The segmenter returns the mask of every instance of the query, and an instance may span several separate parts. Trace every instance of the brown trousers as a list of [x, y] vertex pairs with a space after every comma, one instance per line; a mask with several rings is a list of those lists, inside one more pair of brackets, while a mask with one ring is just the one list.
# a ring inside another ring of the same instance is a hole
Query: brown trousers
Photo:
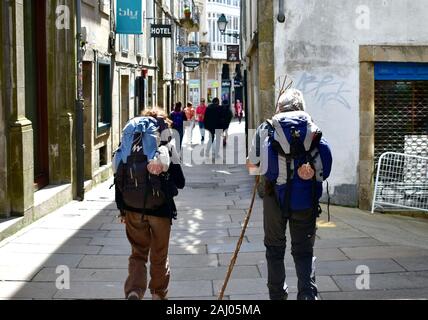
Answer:
[[171, 222], [169, 218], [163, 218], [152, 216], [144, 216], [141, 214], [127, 211], [125, 220], [126, 222], [126, 231], [127, 237], [132, 247], [132, 253], [129, 259], [128, 277], [124, 288], [126, 298], [132, 292], [136, 292], [142, 300], [147, 289], [147, 269], [146, 264], [150, 253], [150, 279], [149, 288], [152, 295], [156, 294], [162, 299], [166, 299], [170, 277], [170, 271], [168, 257], [169, 242], [171, 227]]

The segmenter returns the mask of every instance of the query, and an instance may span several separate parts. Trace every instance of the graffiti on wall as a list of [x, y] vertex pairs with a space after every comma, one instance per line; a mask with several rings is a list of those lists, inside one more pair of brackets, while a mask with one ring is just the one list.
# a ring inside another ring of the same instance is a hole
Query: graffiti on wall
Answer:
[[346, 95], [352, 91], [346, 88], [346, 81], [336, 78], [333, 74], [328, 74], [320, 76], [309, 74], [305, 72], [301, 75], [300, 79], [296, 82], [296, 88], [302, 91], [303, 94], [312, 96], [319, 105], [324, 106], [334, 103], [344, 107], [351, 110], [351, 106]]

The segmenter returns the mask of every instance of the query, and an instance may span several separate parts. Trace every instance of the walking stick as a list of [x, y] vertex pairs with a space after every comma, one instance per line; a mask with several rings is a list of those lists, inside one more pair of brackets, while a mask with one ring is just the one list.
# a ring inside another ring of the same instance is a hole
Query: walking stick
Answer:
[[257, 176], [253, 191], [252, 198], [249, 210], [245, 219], [244, 223], [239, 240], [238, 241], [234, 254], [231, 259], [226, 277], [219, 295], [218, 300], [223, 300], [224, 294], [229, 280], [237, 259], [243, 240], [252, 212], [256, 194], [257, 193], [257, 189], [260, 181], [260, 176]]

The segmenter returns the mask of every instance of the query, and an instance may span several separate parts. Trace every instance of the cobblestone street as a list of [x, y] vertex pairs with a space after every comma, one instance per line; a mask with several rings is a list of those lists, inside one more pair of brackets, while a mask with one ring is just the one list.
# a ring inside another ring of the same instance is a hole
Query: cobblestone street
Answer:
[[[111, 180], [88, 193], [84, 202], [73, 202], [36, 222], [0, 244], [0, 299], [123, 299], [123, 285], [127, 275], [127, 265], [130, 248], [125, 236], [124, 226], [118, 223], [113, 190], [109, 190]], [[325, 212], [319, 221], [315, 253], [317, 257], [317, 281], [322, 299], [424, 299], [428, 297], [428, 220], [386, 215], [373, 215], [356, 209], [337, 207], [332, 207], [332, 222], [327, 224]], [[198, 166], [185, 166], [187, 186], [177, 199], [179, 218], [174, 223], [170, 248], [171, 278], [169, 299], [215, 299], [223, 282], [231, 256], [235, 248], [250, 201], [254, 178], [248, 175], [244, 165], [202, 165]], [[266, 283], [266, 264], [264, 254], [261, 200], [257, 198], [247, 234], [226, 292], [226, 299], [263, 300], [268, 298]], [[70, 268], [71, 285], [69, 290], [57, 290], [55, 283], [58, 276], [56, 269], [60, 264]], [[370, 290], [361, 291], [356, 288], [357, 266], [367, 266], [370, 271]], [[286, 259], [288, 276], [287, 281], [291, 292], [290, 299], [296, 299], [296, 277], [291, 256], [287, 249]], [[240, 129], [235, 123], [231, 131], [237, 133]]]

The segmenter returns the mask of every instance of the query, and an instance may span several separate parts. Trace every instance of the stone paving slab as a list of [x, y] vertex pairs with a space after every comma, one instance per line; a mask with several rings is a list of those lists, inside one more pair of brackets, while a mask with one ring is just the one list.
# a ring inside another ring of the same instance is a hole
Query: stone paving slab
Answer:
[[367, 237], [368, 238], [353, 238], [331, 239], [320, 239], [315, 242], [315, 248], [350, 248], [355, 247], [378, 246], [385, 246], [386, 244], [375, 239]]
[[113, 223], [103, 224], [98, 228], [101, 230], [113, 231], [117, 231], [119, 230], [123, 232], [125, 232], [125, 226], [122, 224], [115, 222], [117, 223]]
[[206, 230], [214, 230], [232, 228], [239, 228], [240, 224], [237, 222], [224, 222], [218, 223], [220, 222], [208, 223], [203, 223], [187, 220], [183, 220], [179, 223], [175, 223], [177, 224], [173, 225], [172, 232], [173, 234], [177, 232], [184, 232]]
[[[268, 289], [266, 285], [266, 279], [259, 278], [255, 279], [230, 279], [227, 287], [225, 293], [227, 295], [242, 295], [247, 294], [250, 292], [253, 294], [268, 294]], [[213, 281], [214, 286], [214, 290], [216, 293], [220, 292], [224, 282], [223, 279], [219, 281]]]
[[186, 215], [182, 215], [180, 216], [180, 220], [184, 223], [193, 223], [196, 225], [204, 222], [207, 223], [212, 223], [227, 224], [231, 223], [231, 220], [230, 215], [223, 214], [221, 215], [211, 215], [201, 214], [203, 215], [195, 214], [190, 214]]
[[17, 299], [52, 299], [57, 291], [57, 289], [53, 283], [47, 283], [25, 282], [8, 281], [6, 282], [0, 282], [0, 298], [8, 299], [12, 298]]
[[[317, 274], [316, 278], [316, 282], [319, 292], [335, 292], [340, 291], [339, 287], [336, 284], [332, 277], [328, 276], [318, 276]], [[298, 289], [297, 288], [297, 277], [295, 275], [287, 277], [286, 282], [289, 288], [289, 292], [297, 293]]]
[[171, 266], [174, 266], [175, 268], [186, 267], [217, 267], [218, 265], [218, 259], [217, 255], [209, 254], [205, 254], [207, 255], [174, 255], [170, 256], [170, 260]]
[[402, 266], [408, 271], [428, 271], [428, 256], [420, 256], [416, 257], [404, 257], [394, 258], [395, 261]]
[[209, 229], [211, 230], [198, 230], [180, 231], [176, 231], [171, 234], [171, 238], [172, 240], [183, 239], [181, 238], [188, 239], [193, 239], [195, 238], [202, 239], [218, 237], [225, 237], [230, 235], [226, 229], [213, 229], [215, 230]]
[[355, 229], [350, 228], [344, 229], [330, 228], [320, 229], [320, 227], [317, 231], [317, 236], [321, 239], [334, 239], [338, 240], [344, 238], [367, 238], [367, 234]]
[[349, 258], [354, 259], [366, 259], [387, 258], [410, 257], [424, 256], [428, 256], [428, 250], [421, 249], [413, 247], [403, 246], [387, 246], [381, 247], [378, 246], [374, 247], [368, 247], [346, 248], [341, 249]]
[[71, 246], [81, 246], [88, 245], [91, 240], [90, 238], [69, 238], [65, 237], [61, 238], [60, 236], [56, 238], [46, 237], [35, 238], [31, 237], [27, 236], [29, 237], [19, 237], [18, 239], [14, 240], [14, 243], [27, 244], [48, 244], [61, 245], [65, 244]]
[[20, 253], [0, 252], [0, 266], [10, 266], [12, 267], [25, 265], [29, 263], [34, 266], [56, 267], [59, 265], [66, 265], [70, 267], [77, 266], [84, 255], [70, 254], [47, 254], [25, 253]]
[[[245, 233], [247, 235], [263, 235], [264, 233], [263, 229], [259, 227], [248, 227]], [[242, 231], [242, 228], [228, 228], [230, 236], [240, 236]]]
[[182, 298], [189, 297], [195, 297], [195, 294], [200, 297], [205, 297], [210, 298], [214, 296], [213, 287], [212, 281], [197, 280], [195, 281], [171, 281], [169, 288], [169, 296], [172, 300], [176, 297]]
[[[179, 280], [224, 280], [228, 270], [228, 267], [202, 267], [180, 268], [172, 266], [171, 276], [173, 280]], [[237, 279], [242, 278], [246, 279], [249, 278], [260, 278], [260, 272], [256, 266], [236, 266], [233, 271], [232, 276], [233, 279]]]
[[[208, 297], [210, 296], [204, 297], [192, 296], [190, 297], [174, 297], [169, 299], [172, 300], [176, 300], [181, 301], [179, 300], [190, 301], [213, 301], [218, 300], [218, 296], [214, 296]], [[229, 301], [229, 297], [225, 296], [224, 295], [223, 300], [227, 301], [228, 299]]]
[[128, 269], [128, 260], [129, 256], [125, 255], [86, 255], [80, 262], [78, 266], [80, 268], [103, 269], [115, 269], [113, 268], [119, 269], [123, 268]]
[[[225, 294], [231, 296], [231, 300], [233, 296], [242, 296], [247, 295], [250, 291], [254, 296], [254, 294], [261, 295], [267, 299], [268, 298], [267, 279], [233, 279], [230, 280], [226, 289]], [[322, 276], [317, 278], [318, 287], [321, 291], [328, 292], [335, 292], [340, 290], [335, 284], [333, 280], [329, 277]], [[290, 297], [294, 296], [297, 291], [297, 278], [287, 278], [287, 284], [289, 289], [289, 293], [293, 293]], [[223, 281], [214, 281], [214, 288], [216, 292], [219, 292], [223, 284]]]
[[[266, 259], [265, 257], [265, 253], [263, 252], [250, 252], [248, 253], [240, 253], [237, 258], [236, 265], [257, 265], [261, 263], [264, 263]], [[232, 255], [233, 254], [219, 254], [219, 262], [221, 266], [228, 266], [230, 262]]]
[[373, 259], [371, 260], [358, 260], [336, 261], [318, 261], [316, 265], [316, 275], [353, 275], [357, 274], [357, 268], [360, 266], [367, 266], [369, 269], [371, 274], [382, 273], [402, 272], [406, 270], [392, 259]]
[[[228, 199], [226, 196], [222, 197], [221, 202], [219, 202], [219, 197], [209, 197], [203, 198], [203, 206], [206, 207], [212, 207], [216, 208], [220, 203], [222, 207], [223, 206], [234, 205], [235, 201]], [[176, 201], [176, 205], [179, 206], [188, 207], [186, 206], [193, 207], [197, 207], [201, 205], [202, 203], [197, 199], [202, 199], [201, 197], [197, 198], [193, 198], [191, 199], [187, 199], [185, 200], [180, 198]]]
[[91, 215], [98, 214], [98, 216], [109, 216], [114, 218], [118, 218], [117, 217], [120, 213], [117, 209], [113, 210], [104, 210], [106, 209], [100, 210], [95, 210], [83, 208], [80, 211], [79, 209], [79, 213], [89, 214]]
[[223, 244], [229, 244], [234, 243], [236, 244], [239, 239], [239, 237], [226, 237], [204, 238], [196, 238], [192, 237], [192, 238], [188, 237], [190, 238], [183, 238], [173, 239], [170, 241], [170, 245], [202, 245]]
[[[285, 264], [286, 277], [297, 277], [294, 264], [291, 257], [286, 256], [286, 260], [287, 260]], [[268, 262], [264, 261], [260, 263], [259, 262], [258, 267], [259, 271], [263, 279], [268, 277], [267, 270], [267, 263]]]
[[[179, 246], [171, 245], [169, 248], [169, 255], [178, 255], [201, 254], [207, 254], [207, 245], [187, 245]], [[99, 253], [101, 255], [126, 255], [124, 254], [131, 255], [131, 247], [128, 243], [128, 245], [118, 246], [107, 246], [103, 247]]]
[[9, 243], [0, 248], [2, 252], [17, 253], [44, 253], [51, 254], [55, 253], [60, 254], [95, 254], [99, 253], [102, 248], [101, 246], [86, 246], [82, 245], [78, 246], [74, 245], [53, 245], [45, 244], [47, 245], [37, 244], [29, 244], [13, 243]]
[[124, 246], [129, 245], [129, 243], [127, 239], [123, 237], [121, 238], [110, 238], [104, 237], [98, 238], [98, 237], [90, 240], [89, 245], [94, 246]]
[[[76, 234], [76, 230], [52, 229], [42, 229], [36, 228], [38, 229], [33, 229], [28, 231], [13, 242], [17, 243], [38, 244], [61, 244], [65, 242]], [[72, 239], [76, 242], [80, 240], [81, 244], [87, 244], [90, 240], [87, 238], [79, 238], [75, 237]]]
[[[80, 268], [78, 269], [74, 268], [70, 270], [70, 276], [71, 286], [77, 282], [124, 282], [128, 275], [128, 269], [88, 269]], [[37, 274], [34, 278], [32, 282], [55, 282], [58, 276], [58, 273], [56, 273], [56, 268], [42, 268]]]
[[[240, 215], [231, 215], [231, 218], [232, 222], [240, 223], [244, 222], [245, 218], [246, 218], [246, 214], [242, 214]], [[253, 213], [250, 218], [250, 222], [263, 222], [263, 215], [261, 214], [255, 214]], [[263, 225], [258, 225], [261, 226]]]
[[348, 258], [340, 249], [336, 248], [315, 248], [314, 250], [314, 254], [317, 258], [317, 261], [337, 261], [348, 260]]
[[[236, 249], [236, 243], [230, 243], [232, 244], [214, 245], [208, 245], [208, 253], [234, 253]], [[240, 248], [240, 253], [251, 252], [263, 252], [265, 251], [265, 247], [263, 243], [243, 243]]]
[[[393, 273], [379, 274], [370, 274], [370, 290], [384, 290], [401, 289], [405, 289], [428, 288], [428, 271], [423, 271], [421, 272]], [[333, 278], [336, 283], [342, 291], [358, 291], [356, 286], [356, 282], [358, 275], [352, 276], [333, 276]]]
[[70, 289], [66, 290], [58, 290], [54, 296], [55, 299], [117, 299], [124, 299], [124, 295], [123, 282], [75, 282], [70, 285]]
[[33, 278], [38, 272], [42, 267], [36, 268], [32, 265], [22, 265], [18, 266], [16, 265], [12, 266], [8, 266], [0, 265], [0, 286], [2, 285], [1, 281], [31, 281]]
[[410, 289], [388, 290], [369, 290], [346, 292], [330, 292], [326, 293], [322, 292], [320, 295], [323, 300], [407, 300], [412, 299], [421, 300], [428, 300], [428, 288], [424, 288], [422, 289]]
[[[267, 294], [252, 294], [234, 295], [230, 295], [229, 298], [231, 300], [250, 301], [256, 301], [254, 302], [261, 301], [265, 301], [269, 300], [269, 294], [265, 293]], [[290, 300], [296, 300], [297, 298], [297, 294], [293, 293], [290, 293], [289, 296]]]

